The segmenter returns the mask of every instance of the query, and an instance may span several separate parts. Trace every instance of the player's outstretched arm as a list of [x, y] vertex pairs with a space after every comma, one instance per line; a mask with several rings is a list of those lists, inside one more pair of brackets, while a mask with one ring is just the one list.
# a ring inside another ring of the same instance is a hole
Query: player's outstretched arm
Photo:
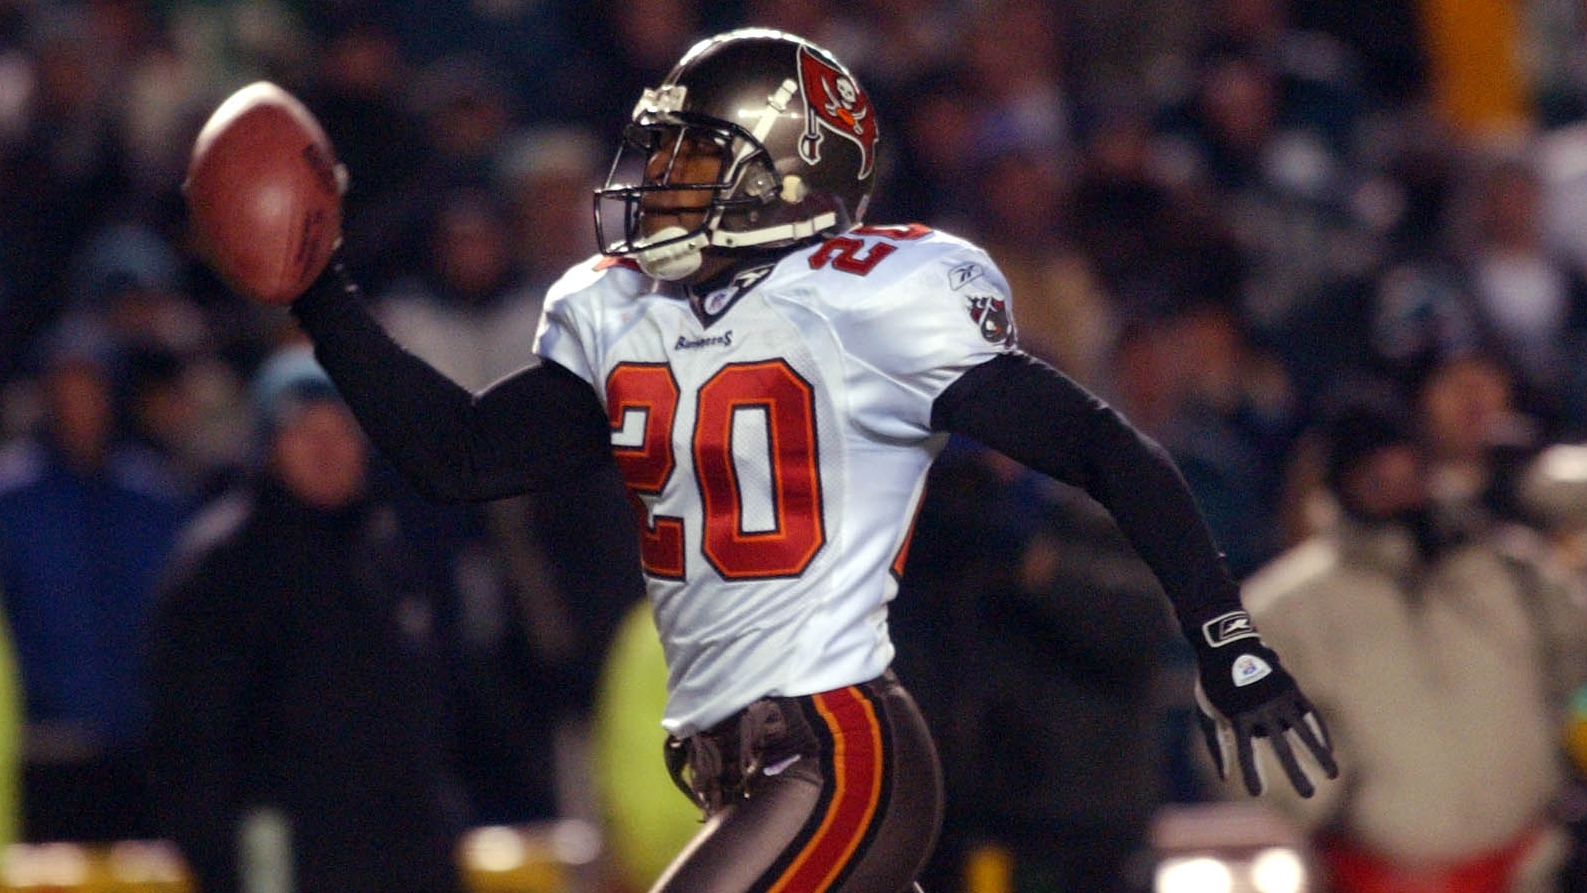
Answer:
[[524, 369], [476, 396], [392, 340], [368, 311], [340, 258], [334, 256], [324, 272], [290, 308], [315, 345], [315, 355], [378, 448], [424, 496], [439, 501], [489, 500], [544, 489], [549, 483], [599, 475], [613, 460], [609, 445], [609, 423], [590, 384], [554, 362]]
[[1238, 584], [1230, 575], [1183, 477], [1167, 453], [1100, 399], [1051, 366], [1019, 352], [999, 356], [969, 371], [941, 394], [933, 406], [932, 428], [967, 436], [1051, 477], [1081, 488], [1103, 505], [1159, 580], [1171, 600], [1182, 629], [1195, 648], [1199, 667], [1198, 698], [1214, 759], [1224, 777], [1237, 762], [1248, 790], [1255, 795], [1265, 787], [1254, 750], [1257, 741], [1267, 741], [1298, 792], [1309, 797], [1315, 791], [1297, 752], [1303, 749], [1328, 778], [1338, 775], [1330, 743], [1315, 710], [1273, 652], [1258, 637], [1240, 602]]
[[551, 363], [521, 372], [476, 397], [394, 343], [364, 309], [340, 259], [342, 196], [349, 178], [318, 121], [294, 95], [266, 81], [237, 90], [217, 107], [196, 137], [183, 187], [192, 235], [206, 263], [238, 294], [268, 305], [290, 304], [300, 323], [315, 341], [316, 355], [377, 446], [425, 496], [444, 501], [493, 499], [540, 489], [545, 483], [585, 476], [612, 478], [608, 423], [592, 388], [572, 373]]

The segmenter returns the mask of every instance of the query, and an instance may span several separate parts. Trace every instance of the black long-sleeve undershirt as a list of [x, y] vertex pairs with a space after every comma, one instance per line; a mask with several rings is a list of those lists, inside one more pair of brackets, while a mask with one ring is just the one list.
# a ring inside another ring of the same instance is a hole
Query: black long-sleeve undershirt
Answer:
[[[423, 495], [439, 501], [489, 500], [544, 489], [551, 483], [585, 477], [611, 481], [616, 475], [608, 419], [589, 383], [551, 361], [516, 373], [475, 396], [394, 342], [367, 311], [343, 272], [332, 268], [292, 309], [315, 343], [317, 355], [375, 443]], [[1026, 354], [1003, 355], [968, 371], [934, 401], [931, 427], [969, 437], [1055, 479], [1079, 487], [1106, 508], [1165, 589], [1188, 634], [1203, 620], [1239, 608], [1238, 586], [1228, 572], [1181, 474], [1164, 450], [1105, 403], [1054, 368]]]
[[524, 369], [476, 395], [463, 388], [396, 343], [364, 307], [355, 284], [335, 264], [291, 309], [314, 343], [316, 357], [329, 374], [375, 444], [423, 496], [439, 502], [484, 501], [543, 490], [558, 481], [615, 474], [607, 417], [590, 385], [568, 370], [550, 361]]
[[1240, 608], [1239, 586], [1227, 569], [1179, 469], [1161, 446], [1128, 423], [1116, 410], [1053, 367], [1024, 353], [1002, 355], [968, 371], [941, 394], [933, 405], [932, 428], [966, 436], [1056, 480], [1079, 487], [1109, 511], [1118, 526], [1163, 586], [1187, 635], [1198, 643], [1200, 622]]

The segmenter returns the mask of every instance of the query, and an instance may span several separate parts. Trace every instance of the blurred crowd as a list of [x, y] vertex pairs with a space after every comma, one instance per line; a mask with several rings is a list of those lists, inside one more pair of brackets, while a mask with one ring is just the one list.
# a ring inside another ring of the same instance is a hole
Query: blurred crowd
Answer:
[[[186, 237], [181, 183], [194, 134], [221, 98], [259, 78], [293, 90], [320, 119], [352, 177], [345, 201], [346, 261], [397, 340], [475, 390], [527, 362], [544, 287], [595, 248], [590, 203], [632, 104], [696, 38], [743, 23], [785, 28], [831, 48], [871, 91], [883, 140], [871, 222], [924, 221], [986, 245], [1013, 284], [1020, 343], [1105, 397], [1176, 456], [1238, 576], [1252, 575], [1338, 518], [1325, 420], [1361, 391], [1397, 395], [1425, 438], [1433, 496], [1532, 529], [1578, 574], [1587, 566], [1582, 467], [1537, 458], [1587, 439], [1587, 12], [1570, 0], [851, 0], [0, 0], [0, 585], [20, 673], [21, 839], [150, 837], [141, 762], [149, 703], [140, 645], [163, 564], [188, 518], [258, 469], [257, 370], [299, 339], [286, 311], [245, 304], [203, 269]], [[961, 859], [983, 836], [1089, 853], [1139, 839], [1156, 804], [1218, 797], [1188, 753], [1188, 673], [1154, 583], [1094, 508], [967, 444], [955, 444], [934, 476], [898, 607], [900, 664], [943, 742], [954, 800], [944, 858]], [[581, 564], [572, 497], [461, 508], [435, 508], [381, 477], [421, 543], [460, 694], [458, 757], [476, 824], [590, 812], [590, 788], [547, 767], [579, 765], [607, 645], [634, 594]], [[1118, 605], [1102, 628], [1074, 626], [1099, 597]], [[660, 731], [633, 759], [659, 761]]]

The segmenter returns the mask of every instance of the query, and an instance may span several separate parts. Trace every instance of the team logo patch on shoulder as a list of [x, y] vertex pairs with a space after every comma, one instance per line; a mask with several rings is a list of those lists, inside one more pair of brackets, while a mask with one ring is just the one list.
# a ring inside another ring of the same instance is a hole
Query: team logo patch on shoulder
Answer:
[[864, 180], [872, 171], [878, 131], [875, 117], [868, 98], [855, 81], [835, 65], [817, 56], [803, 45], [797, 51], [802, 90], [806, 107], [806, 130], [799, 143], [799, 154], [809, 164], [819, 164], [824, 131], [829, 131], [855, 144], [862, 153], [857, 177]]
[[971, 295], [966, 298], [968, 311], [971, 318], [977, 325], [981, 335], [986, 341], [996, 344], [1011, 344], [1014, 338], [1014, 329], [1007, 301], [1003, 298], [990, 295]]

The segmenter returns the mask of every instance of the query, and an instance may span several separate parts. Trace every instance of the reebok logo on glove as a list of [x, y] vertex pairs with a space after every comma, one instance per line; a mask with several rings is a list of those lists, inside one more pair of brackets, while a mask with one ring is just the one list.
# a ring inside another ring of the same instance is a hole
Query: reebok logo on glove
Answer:
[[1248, 613], [1244, 611], [1232, 611], [1202, 623], [1202, 630], [1207, 643], [1214, 649], [1240, 639], [1258, 637], [1254, 625]]
[[1273, 668], [1258, 656], [1250, 654], [1243, 654], [1236, 658], [1232, 666], [1231, 675], [1234, 686], [1238, 688], [1251, 684], [1271, 674]]

